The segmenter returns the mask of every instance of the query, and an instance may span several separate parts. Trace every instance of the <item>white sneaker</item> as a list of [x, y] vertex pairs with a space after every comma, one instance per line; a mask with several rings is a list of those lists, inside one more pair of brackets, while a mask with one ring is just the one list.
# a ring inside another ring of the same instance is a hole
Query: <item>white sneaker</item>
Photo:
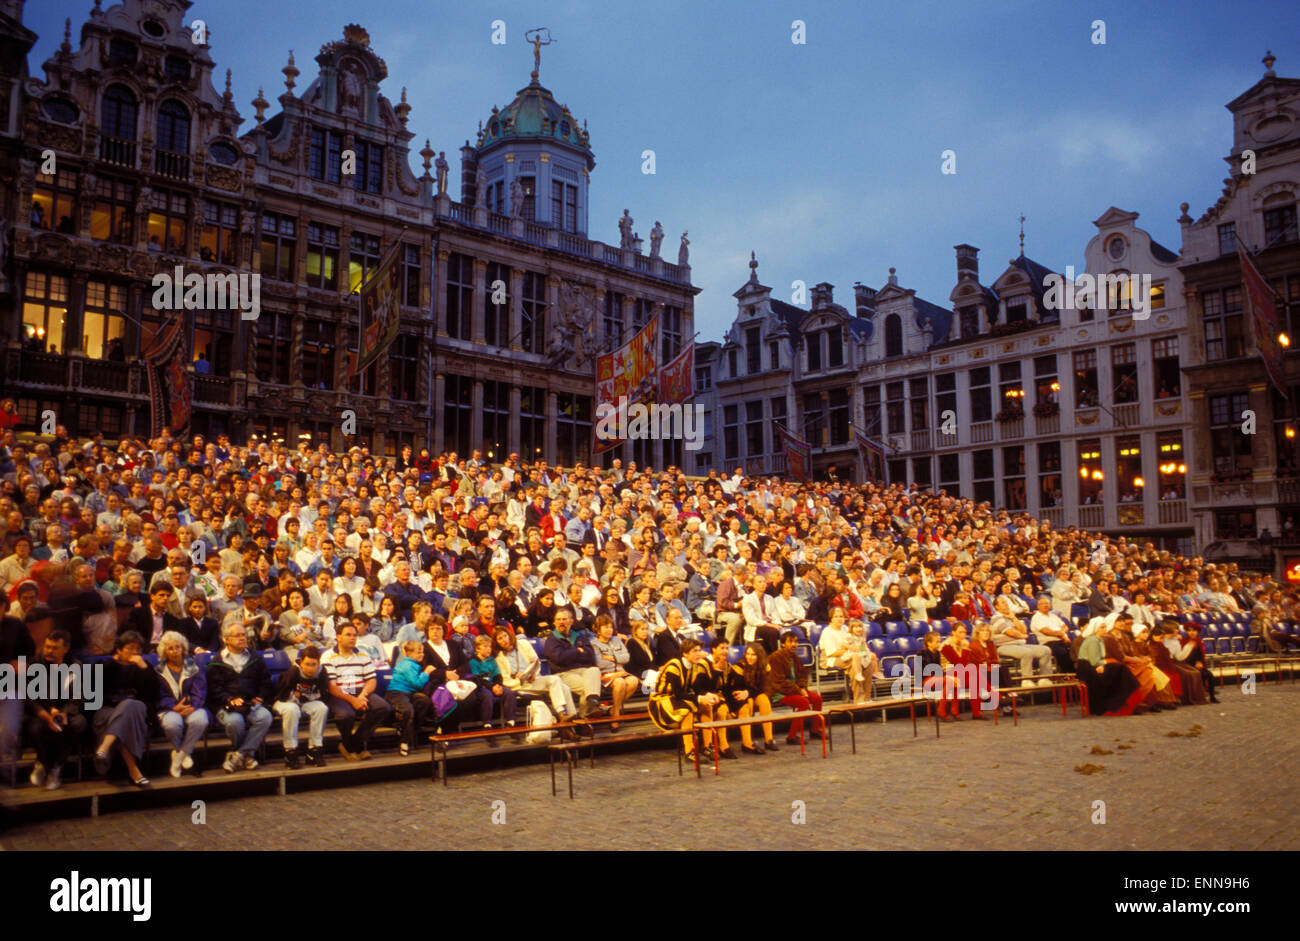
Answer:
[[233, 773], [242, 767], [242, 759], [238, 752], [228, 752], [222, 766], [227, 773]]
[[255, 769], [260, 765], [253, 755], [249, 755], [245, 756], [240, 753], [242, 769], [250, 771]]
[[1034, 680], [1030, 679], [1022, 679], [1021, 684], [1022, 688], [1025, 687], [1031, 687], [1035, 686]]
[[1049, 687], [1053, 685], [1052, 681], [1048, 679], [1044, 678], [1038, 681], [1038, 687]]
[[61, 787], [61, 768], [54, 768], [49, 772], [48, 779], [45, 784], [46, 790], [53, 791]]
[[34, 765], [29, 778], [31, 784], [35, 787], [40, 787], [45, 784], [47, 777], [47, 771], [43, 764], [37, 761]]
[[182, 757], [181, 766], [183, 770], [192, 770], [194, 763], [191, 755], [186, 754]]
[[180, 778], [182, 769], [182, 755], [180, 751], [174, 750], [171, 753], [171, 757], [169, 773], [174, 778]]

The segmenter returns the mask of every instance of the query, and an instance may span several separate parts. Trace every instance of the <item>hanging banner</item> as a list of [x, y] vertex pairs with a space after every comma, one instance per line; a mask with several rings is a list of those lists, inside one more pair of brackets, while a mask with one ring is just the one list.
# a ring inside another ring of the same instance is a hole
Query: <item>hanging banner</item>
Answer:
[[665, 405], [684, 404], [694, 398], [694, 342], [687, 344], [683, 350], [675, 359], [660, 370], [659, 379], [658, 402]]
[[1255, 342], [1270, 380], [1284, 400], [1288, 398], [1283, 363], [1285, 349], [1279, 339], [1285, 328], [1279, 321], [1272, 291], [1239, 240], [1237, 245], [1242, 273], [1242, 281], [1249, 319], [1254, 331]]
[[400, 242], [395, 242], [385, 259], [374, 273], [359, 287], [360, 311], [360, 353], [358, 372], [369, 367], [397, 337], [400, 328], [401, 270], [398, 260]]
[[778, 423], [775, 428], [782, 441], [786, 458], [787, 475], [801, 481], [807, 481], [811, 479], [811, 471], [812, 461], [810, 444], [799, 439]]
[[879, 482], [887, 485], [888, 472], [883, 445], [873, 441], [865, 434], [855, 428], [854, 435], [862, 465], [864, 482]]
[[150, 418], [151, 436], [159, 436], [166, 427], [174, 436], [182, 436], [190, 426], [193, 392], [193, 377], [188, 368], [190, 360], [186, 323], [187, 311], [181, 310], [164, 324], [142, 355], [145, 361], [150, 403]]
[[[596, 382], [597, 386], [596, 405], [597, 415], [602, 412], [601, 405], [617, 409], [640, 403], [649, 404], [655, 402], [658, 391], [657, 348], [659, 320], [656, 316], [624, 345], [613, 352], [598, 357], [596, 365]], [[598, 454], [622, 445], [622, 440], [596, 437], [593, 444], [593, 453]]]

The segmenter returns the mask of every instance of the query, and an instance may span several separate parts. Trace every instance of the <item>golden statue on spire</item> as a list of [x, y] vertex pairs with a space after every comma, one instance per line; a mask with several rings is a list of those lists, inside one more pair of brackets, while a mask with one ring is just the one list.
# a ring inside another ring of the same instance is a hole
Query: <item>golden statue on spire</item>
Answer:
[[527, 31], [525, 35], [526, 41], [533, 46], [534, 56], [534, 68], [530, 76], [534, 82], [538, 81], [540, 65], [540, 50], [542, 46], [549, 45], [556, 41], [551, 37], [548, 28], [543, 27]]

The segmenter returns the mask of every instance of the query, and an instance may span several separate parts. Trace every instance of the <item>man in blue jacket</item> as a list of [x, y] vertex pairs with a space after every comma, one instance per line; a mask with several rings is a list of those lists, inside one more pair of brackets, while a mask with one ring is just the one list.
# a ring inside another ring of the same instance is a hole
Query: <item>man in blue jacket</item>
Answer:
[[595, 664], [595, 654], [589, 643], [578, 640], [572, 632], [574, 621], [572, 613], [566, 608], [557, 608], [553, 618], [554, 629], [544, 643], [544, 653], [554, 673], [572, 690], [574, 699], [579, 706], [581, 717], [592, 717], [604, 714], [605, 709], [600, 702], [600, 670]]

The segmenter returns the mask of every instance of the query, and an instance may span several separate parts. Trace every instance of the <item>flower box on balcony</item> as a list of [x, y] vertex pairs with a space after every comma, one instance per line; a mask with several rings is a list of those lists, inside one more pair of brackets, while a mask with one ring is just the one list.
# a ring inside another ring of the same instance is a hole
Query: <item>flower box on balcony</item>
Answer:
[[1033, 413], [1036, 417], [1045, 418], [1057, 415], [1060, 411], [1059, 404], [1054, 402], [1042, 402], [1037, 404], [1033, 408]]

